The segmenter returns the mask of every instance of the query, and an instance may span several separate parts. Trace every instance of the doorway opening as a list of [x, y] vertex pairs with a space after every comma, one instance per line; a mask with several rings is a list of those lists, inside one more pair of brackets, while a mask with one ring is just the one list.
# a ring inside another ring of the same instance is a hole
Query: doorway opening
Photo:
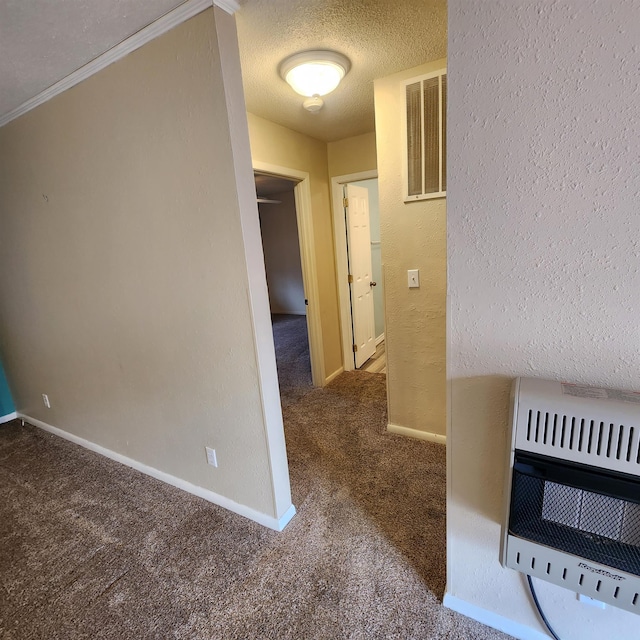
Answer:
[[374, 373], [386, 373], [384, 302], [384, 278], [381, 251], [377, 175], [376, 170], [332, 178], [332, 189], [334, 220], [334, 239], [337, 264], [338, 286], [343, 347], [343, 366], [345, 371], [357, 369]]
[[254, 163], [254, 173], [273, 332], [281, 393], [286, 390], [295, 393], [324, 383], [324, 365], [317, 288], [317, 284], [308, 174], [283, 167]]
[[294, 191], [297, 181], [254, 171], [261, 234], [268, 291], [279, 384], [281, 395], [288, 396], [297, 390], [302, 391], [312, 387], [311, 364], [307, 323], [306, 300], [303, 281]]

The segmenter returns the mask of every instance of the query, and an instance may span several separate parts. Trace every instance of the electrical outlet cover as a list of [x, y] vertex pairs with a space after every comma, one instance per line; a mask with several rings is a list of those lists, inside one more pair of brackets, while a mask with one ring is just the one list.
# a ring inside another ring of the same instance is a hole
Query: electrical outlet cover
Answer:
[[215, 449], [209, 447], [205, 447], [207, 457], [207, 461], [210, 466], [216, 467], [218, 466], [216, 453]]
[[593, 607], [604, 609], [606, 608], [606, 603], [599, 601], [584, 594], [577, 594], [579, 601]]

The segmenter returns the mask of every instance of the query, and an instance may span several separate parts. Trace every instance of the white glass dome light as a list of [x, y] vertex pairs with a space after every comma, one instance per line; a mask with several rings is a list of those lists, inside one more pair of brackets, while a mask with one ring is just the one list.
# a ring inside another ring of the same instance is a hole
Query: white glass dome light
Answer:
[[322, 50], [313, 50], [292, 55], [284, 60], [280, 65], [280, 75], [297, 93], [311, 99], [304, 102], [303, 106], [311, 111], [318, 111], [322, 106], [323, 102], [319, 97], [327, 94], [333, 91], [350, 69], [350, 61], [343, 55], [334, 51]]

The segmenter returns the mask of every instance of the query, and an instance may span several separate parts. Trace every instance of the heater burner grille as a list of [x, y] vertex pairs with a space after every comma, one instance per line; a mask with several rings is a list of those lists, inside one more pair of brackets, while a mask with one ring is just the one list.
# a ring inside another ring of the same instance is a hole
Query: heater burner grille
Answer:
[[509, 533], [630, 573], [640, 575], [640, 505], [632, 502], [528, 475], [515, 470], [510, 514]]

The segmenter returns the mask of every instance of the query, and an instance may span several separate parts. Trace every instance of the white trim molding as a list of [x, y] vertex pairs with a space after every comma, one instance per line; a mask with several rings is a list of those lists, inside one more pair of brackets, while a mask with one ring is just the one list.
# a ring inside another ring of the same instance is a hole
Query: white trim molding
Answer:
[[385, 334], [384, 332], [377, 337], [375, 341], [376, 347], [385, 340]]
[[17, 412], [13, 412], [11, 413], [10, 413], [0, 417], [0, 424], [3, 424], [11, 421], [18, 418], [18, 416]]
[[185, 2], [97, 57], [6, 114], [0, 116], [0, 127], [1, 127], [81, 82], [163, 34], [205, 10], [215, 5], [232, 14], [240, 8], [236, 0], [187, 0]]
[[292, 504], [280, 518], [273, 517], [236, 502], [226, 497], [177, 477], [149, 466], [141, 462], [125, 456], [92, 442], [19, 412], [17, 417], [34, 426], [136, 470], [146, 475], [150, 476], [184, 491], [197, 496], [226, 509], [276, 531], [282, 531], [297, 512]]
[[387, 429], [388, 431], [395, 434], [410, 437], [416, 439], [427, 441], [445, 445], [446, 443], [446, 436], [429, 432], [422, 431], [389, 423], [388, 422]]
[[273, 502], [271, 512], [278, 518], [291, 507], [291, 493], [274, 343], [258, 207], [255, 194], [255, 179], [253, 170], [248, 125], [242, 83], [241, 67], [235, 19], [218, 8], [213, 19], [218, 40], [223, 86], [231, 144], [233, 150], [232, 161], [235, 178], [234, 186], [238, 199], [247, 282], [249, 287], [249, 314], [253, 329], [254, 348], [258, 370], [258, 381], [265, 432]]
[[217, 6], [225, 11], [231, 15], [240, 10], [240, 4], [235, 0], [213, 0], [213, 4]]
[[444, 597], [443, 606], [457, 612], [516, 638], [519, 640], [550, 640], [547, 634], [541, 633], [527, 626], [463, 600], [447, 592]]

